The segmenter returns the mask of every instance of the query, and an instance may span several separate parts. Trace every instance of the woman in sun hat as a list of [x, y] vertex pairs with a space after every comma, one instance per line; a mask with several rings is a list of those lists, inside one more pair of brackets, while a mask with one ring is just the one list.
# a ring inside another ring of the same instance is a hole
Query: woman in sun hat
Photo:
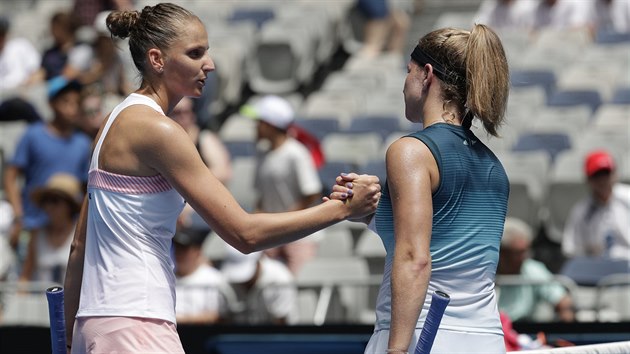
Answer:
[[34, 231], [29, 242], [26, 256], [21, 276], [21, 280], [49, 281], [61, 284], [65, 276], [66, 267], [76, 223], [76, 217], [80, 209], [80, 202], [82, 194], [80, 182], [73, 175], [62, 173], [53, 175], [47, 182], [45, 186], [35, 189], [31, 195], [31, 200], [47, 214], [49, 221], [42, 227]]

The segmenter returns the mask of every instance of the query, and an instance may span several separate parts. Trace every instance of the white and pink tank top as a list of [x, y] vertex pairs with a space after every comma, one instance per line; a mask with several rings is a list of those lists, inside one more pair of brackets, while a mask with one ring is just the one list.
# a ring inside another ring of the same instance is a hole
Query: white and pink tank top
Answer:
[[175, 286], [174, 265], [170, 254], [172, 238], [175, 231], [176, 221], [185, 203], [183, 199], [162, 175], [145, 177], [115, 174], [99, 169], [98, 163], [101, 146], [111, 126], [121, 111], [130, 106], [140, 104], [149, 106], [164, 115], [162, 109], [151, 98], [137, 94], [131, 94], [113, 110], [95, 147], [90, 166], [88, 182], [89, 213], [87, 219], [86, 247], [80, 301], [77, 317], [110, 316], [140, 317], [161, 319], [175, 323]]

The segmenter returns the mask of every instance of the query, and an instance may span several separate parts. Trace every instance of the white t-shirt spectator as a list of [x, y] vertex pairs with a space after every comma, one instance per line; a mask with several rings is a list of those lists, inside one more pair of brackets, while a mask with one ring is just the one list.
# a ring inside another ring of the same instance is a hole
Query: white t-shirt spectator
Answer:
[[207, 264], [202, 264], [199, 268], [189, 275], [177, 278], [176, 287], [176, 316], [193, 316], [205, 313], [213, 312], [224, 318], [228, 312], [230, 304], [228, 299], [232, 289], [220, 271]]
[[286, 323], [289, 324], [295, 323], [297, 319], [297, 290], [295, 286], [294, 279], [288, 268], [281, 262], [263, 256], [259, 261], [260, 263], [260, 273], [254, 288], [245, 294], [239, 286], [235, 287], [236, 293], [240, 300], [244, 305], [244, 311], [235, 314], [234, 319], [234, 323], [247, 324], [266, 324], [273, 323], [275, 319], [282, 318], [286, 318]]
[[41, 55], [29, 41], [23, 38], [13, 38], [7, 40], [5, 46], [0, 53], [0, 90], [6, 90], [16, 88], [26, 83], [33, 74], [39, 69], [41, 61]]
[[572, 210], [565, 226], [562, 243], [562, 250], [566, 257], [587, 256], [594, 257], [605, 256], [613, 258], [630, 259], [630, 185], [618, 184], [613, 187], [613, 194], [610, 201], [605, 205], [596, 205], [591, 196], [575, 205]]

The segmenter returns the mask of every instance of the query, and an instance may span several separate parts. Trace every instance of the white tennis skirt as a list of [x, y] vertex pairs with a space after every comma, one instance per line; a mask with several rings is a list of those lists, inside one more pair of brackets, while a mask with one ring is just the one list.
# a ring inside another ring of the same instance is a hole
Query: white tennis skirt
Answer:
[[[431, 354], [453, 354], [457, 353], [466, 354], [491, 354], [506, 353], [505, 345], [503, 336], [498, 334], [484, 333], [477, 333], [440, 329], [437, 334], [431, 350]], [[389, 334], [390, 330], [378, 330], [373, 333], [366, 347], [365, 354], [384, 354], [388, 346]], [[415, 349], [415, 345], [420, 335], [421, 329], [416, 329], [412, 340], [412, 344], [408, 349], [408, 353], [414, 353]]]
[[73, 340], [71, 354], [121, 353], [184, 353], [182, 345], [174, 324], [168, 321], [155, 319], [128, 317], [80, 317], [76, 319], [73, 331]]

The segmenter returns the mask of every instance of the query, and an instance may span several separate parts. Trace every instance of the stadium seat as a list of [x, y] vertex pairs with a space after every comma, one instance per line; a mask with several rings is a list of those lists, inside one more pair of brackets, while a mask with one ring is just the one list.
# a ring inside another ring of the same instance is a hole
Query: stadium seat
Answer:
[[338, 227], [339, 228], [328, 228], [323, 231], [321, 240], [318, 241], [319, 246], [317, 252], [317, 258], [336, 258], [351, 257], [353, 254], [354, 242], [350, 229]]
[[598, 149], [603, 149], [608, 151], [612, 154], [616, 161], [621, 161], [630, 149], [630, 131], [628, 128], [628, 122], [627, 124], [620, 129], [614, 126], [610, 126], [606, 127], [596, 126], [588, 131], [588, 134], [582, 134], [575, 142], [574, 150], [580, 153], [584, 156], [590, 151]]
[[603, 257], [575, 257], [566, 261], [559, 273], [564, 275], [576, 282], [576, 284], [584, 286], [597, 286], [605, 277], [616, 274], [623, 274], [627, 276], [630, 274], [630, 263], [624, 259], [614, 259]]
[[597, 303], [598, 321], [603, 322], [609, 321], [611, 322], [626, 321], [630, 320], [630, 294], [630, 269], [623, 273], [619, 273], [606, 276], [601, 279], [597, 282]]
[[321, 117], [316, 119], [312, 119], [300, 118], [296, 119], [295, 124], [303, 128], [315, 136], [321, 141], [326, 135], [339, 131], [339, 121], [335, 118], [327, 118]]
[[351, 163], [340, 161], [333, 161], [327, 160], [326, 162], [318, 171], [319, 176], [323, 186], [323, 195], [329, 195], [331, 191], [331, 187], [335, 182], [336, 177], [341, 173], [348, 173], [354, 171], [355, 167]]
[[262, 93], [287, 93], [295, 91], [302, 85], [310, 84], [317, 68], [317, 62], [315, 56], [318, 42], [317, 33], [313, 31], [302, 21], [286, 19], [277, 19], [269, 22], [261, 29], [258, 40], [255, 46], [253, 55], [248, 58], [247, 72], [250, 79], [250, 85], [255, 92]]
[[630, 43], [630, 33], [617, 32], [611, 31], [601, 30], [596, 33], [595, 42], [598, 44], [613, 44], [626, 43]]
[[339, 91], [358, 90], [367, 93], [379, 89], [385, 83], [385, 74], [377, 71], [368, 72], [368, 73], [360, 71], [340, 71], [331, 73], [325, 80], [322, 86], [321, 90], [331, 92]]
[[526, 222], [536, 231], [540, 225], [540, 209], [543, 203], [544, 196], [547, 190], [547, 178], [550, 167], [550, 158], [545, 152], [539, 151], [531, 152], [503, 152], [497, 155], [504, 166], [510, 182], [510, 194], [508, 202], [508, 215], [517, 217]]
[[324, 118], [336, 117], [339, 121], [339, 128], [343, 129], [349, 126], [352, 117], [364, 113], [365, 102], [365, 98], [363, 94], [351, 91], [343, 92], [336, 92], [316, 91], [307, 97], [304, 103], [300, 108], [298, 115], [304, 118], [311, 118], [326, 117]]
[[256, 141], [256, 122], [253, 120], [237, 114], [233, 114], [227, 118], [219, 131], [219, 135], [224, 142], [231, 141]]
[[48, 327], [49, 323], [48, 308], [43, 289], [47, 289], [44, 286], [40, 292], [17, 293], [13, 291], [5, 294], [3, 297], [4, 309], [2, 320], [2, 324], [8, 326], [15, 325], [28, 326], [39, 326]]
[[[296, 276], [297, 288], [304, 288], [308, 286], [319, 288], [318, 307], [316, 314], [315, 323], [319, 325], [325, 323], [351, 321], [358, 321], [362, 312], [367, 310], [367, 293], [366, 289], [370, 284], [369, 270], [367, 263], [364, 259], [355, 257], [346, 257], [342, 258], [315, 258], [305, 263]], [[329, 313], [328, 308], [337, 308], [340, 310], [333, 313]]]
[[255, 141], [251, 140], [240, 140], [242, 141], [234, 140], [225, 140], [224, 143], [232, 159], [243, 157], [254, 156], [256, 153], [256, 145]]
[[615, 90], [613, 97], [611, 101], [612, 104], [630, 104], [630, 87], [620, 87]]
[[587, 106], [572, 106], [568, 107], [541, 107], [535, 114], [533, 120], [531, 116], [527, 125], [537, 131], [564, 131], [573, 137], [584, 132], [584, 131], [591, 122], [592, 112]]
[[240, 8], [238, 7], [233, 10], [233, 13], [227, 18], [228, 22], [233, 23], [242, 21], [246, 21], [253, 22], [259, 30], [263, 25], [264, 23], [275, 18], [275, 11], [271, 8]]
[[382, 188], [386, 185], [387, 174], [386, 163], [384, 157], [378, 159], [366, 161], [366, 162], [358, 167], [357, 172], [360, 173], [374, 175], [378, 177]]
[[594, 116], [593, 121], [595, 128], [601, 128], [605, 130], [606, 128], [617, 129], [627, 129], [630, 124], [630, 104], [603, 104], [598, 109]]
[[557, 131], [555, 132], [546, 130], [541, 132], [532, 130], [524, 132], [522, 131], [511, 150], [516, 152], [523, 151], [532, 151], [541, 150], [547, 152], [552, 162], [553, 162], [557, 154], [563, 151], [571, 148], [572, 144], [570, 135], [562, 131]]
[[383, 243], [379, 236], [375, 234], [372, 230], [366, 229], [360, 234], [356, 248], [356, 255], [367, 260], [370, 274], [378, 276], [383, 276], [386, 253]]
[[519, 88], [524, 87], [539, 86], [543, 88], [546, 93], [550, 93], [555, 87], [556, 79], [554, 72], [550, 70], [538, 69], [515, 69], [511, 71], [510, 76], [511, 86]]
[[569, 151], [558, 156], [550, 171], [548, 192], [544, 201], [544, 212], [547, 216], [545, 222], [545, 227], [548, 238], [552, 241], [557, 243], [561, 243], [565, 222], [573, 206], [588, 194], [588, 190], [584, 178], [583, 165], [584, 155], [576, 151]]
[[220, 267], [221, 263], [224, 259], [226, 255], [226, 247], [227, 243], [212, 230], [202, 245], [202, 253], [204, 257], [212, 262], [214, 267]]
[[398, 118], [394, 116], [367, 116], [356, 116], [351, 119], [349, 127], [341, 131], [343, 133], [367, 133], [374, 132], [380, 134], [383, 140], [383, 141], [392, 133], [402, 130], [400, 126]]
[[382, 137], [376, 133], [331, 133], [323, 139], [321, 143], [325, 156], [328, 161], [339, 161], [349, 163], [356, 167], [370, 160], [381, 158]]
[[340, 39], [337, 32], [339, 22], [341, 18], [341, 7], [339, 3], [330, 3], [324, 6], [316, 2], [297, 4], [292, 2], [288, 2], [276, 9], [276, 19], [285, 22], [301, 23], [303, 27], [308, 28], [309, 32], [312, 32], [316, 40], [315, 63], [325, 65], [332, 59], [334, 53], [340, 45]]
[[28, 123], [22, 119], [17, 121], [10, 121], [0, 122], [0, 149], [3, 153], [6, 162], [12, 159], [17, 145], [28, 127]]
[[258, 197], [258, 193], [254, 187], [254, 182], [256, 167], [256, 162], [255, 157], [240, 157], [232, 160], [232, 166], [233, 174], [228, 184], [228, 188], [243, 209], [250, 212], [254, 211], [256, 203]]
[[547, 106], [569, 106], [588, 105], [590, 108], [593, 114], [601, 104], [602, 100], [598, 91], [594, 90], [564, 90], [562, 91], [556, 91], [552, 92], [547, 101]]

